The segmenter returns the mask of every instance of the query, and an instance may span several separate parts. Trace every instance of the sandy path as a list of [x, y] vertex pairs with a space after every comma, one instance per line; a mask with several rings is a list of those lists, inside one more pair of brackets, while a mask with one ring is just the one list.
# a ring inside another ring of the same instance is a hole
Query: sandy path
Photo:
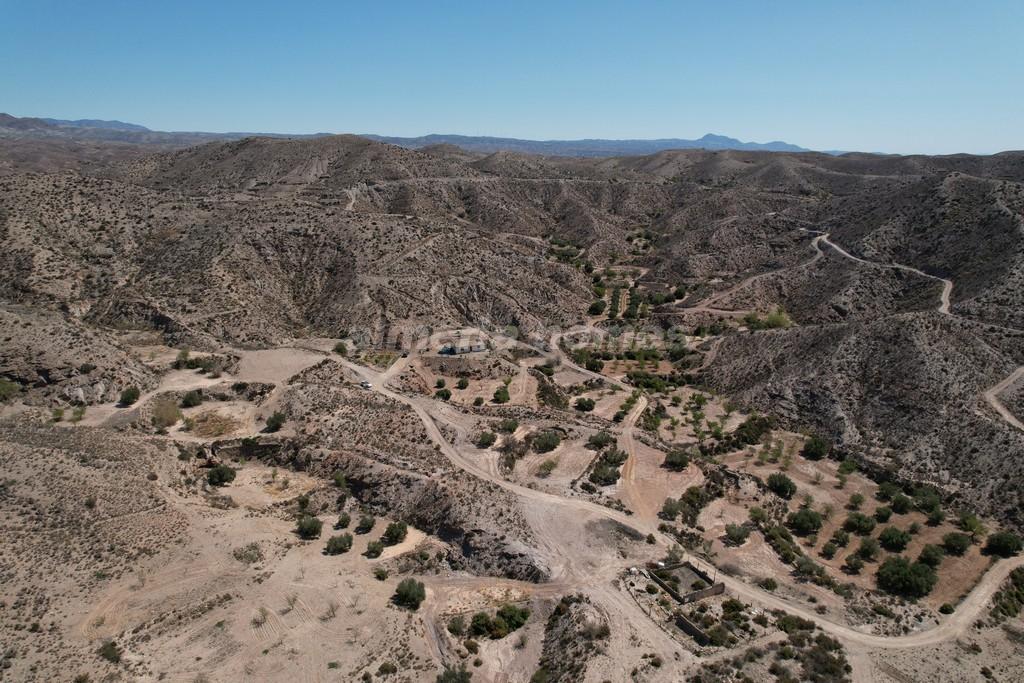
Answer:
[[626, 418], [621, 437], [621, 444], [628, 457], [622, 468], [620, 493], [625, 503], [634, 513], [638, 518], [646, 520], [656, 520], [656, 509], [649, 496], [645, 496], [637, 485], [636, 472], [637, 457], [635, 440], [633, 436], [633, 430], [637, 421], [647, 406], [647, 399], [641, 396]]
[[998, 412], [1001, 417], [1009, 424], [1024, 432], [1024, 425], [1001, 401], [998, 397], [999, 394], [1024, 376], [1024, 366], [1018, 368], [1012, 373], [996, 385], [984, 392], [984, 398], [989, 405]]

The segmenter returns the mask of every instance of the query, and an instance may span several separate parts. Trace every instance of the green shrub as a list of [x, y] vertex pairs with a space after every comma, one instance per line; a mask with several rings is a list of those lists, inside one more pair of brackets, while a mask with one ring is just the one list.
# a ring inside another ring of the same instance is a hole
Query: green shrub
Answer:
[[212, 486], [223, 486], [233, 481], [236, 477], [236, 473], [234, 469], [226, 465], [218, 464], [207, 471], [207, 481]]
[[140, 398], [140, 391], [136, 386], [132, 386], [125, 389], [121, 392], [119, 401], [121, 405], [126, 406], [134, 404]]
[[726, 537], [730, 544], [737, 546], [742, 545], [746, 540], [751, 530], [746, 526], [734, 524], [727, 524], [725, 528]]
[[457, 669], [451, 668], [445, 668], [443, 672], [436, 677], [436, 683], [470, 683], [472, 677], [472, 673], [467, 671], [463, 666]]
[[538, 476], [545, 477], [549, 476], [554, 471], [558, 463], [558, 458], [550, 458], [541, 463], [538, 469]]
[[880, 589], [894, 594], [912, 598], [922, 598], [932, 591], [937, 579], [934, 570], [928, 565], [921, 563], [910, 563], [907, 559], [900, 556], [893, 556], [886, 559], [879, 568], [875, 578]]
[[574, 404], [575, 410], [583, 412], [589, 412], [593, 410], [595, 406], [595, 402], [593, 399], [580, 397], [576, 400]]
[[334, 530], [347, 529], [351, 521], [351, 517], [349, 513], [344, 511], [339, 514], [338, 520], [334, 523]]
[[362, 515], [357, 525], [354, 530], [356, 534], [365, 534], [372, 530], [376, 521], [375, 517], [371, 515]]
[[826, 457], [831, 449], [829, 445], [822, 437], [815, 435], [811, 435], [806, 440], [801, 452], [802, 456], [808, 459], [817, 461]]
[[596, 450], [600, 450], [614, 443], [615, 439], [611, 434], [605, 431], [600, 431], [588, 437], [587, 447]]
[[941, 563], [945, 555], [944, 549], [940, 546], [932, 544], [926, 544], [922, 549], [917, 561], [936, 569]]
[[833, 534], [830, 540], [838, 546], [841, 547], [845, 547], [848, 545], [850, 537], [848, 532], [844, 529], [837, 529]]
[[492, 399], [494, 403], [502, 404], [506, 403], [510, 401], [510, 395], [508, 390], [506, 386], [499, 386], [495, 391]]
[[588, 477], [591, 482], [600, 486], [609, 486], [614, 484], [618, 479], [620, 474], [618, 469], [599, 462], [592, 470]]
[[21, 389], [20, 385], [0, 376], [0, 401], [6, 401], [14, 397]]
[[890, 481], [885, 481], [880, 484], [875, 496], [878, 501], [891, 501], [896, 495], [900, 494], [900, 489], [898, 485]]
[[202, 403], [203, 399], [201, 392], [197, 390], [193, 390], [188, 392], [182, 397], [180, 405], [184, 408], [194, 407], [199, 405]]
[[497, 422], [494, 426], [497, 431], [510, 434], [514, 432], [518, 429], [518, 420], [511, 418], [501, 419], [498, 423]]
[[468, 388], [469, 384], [469, 380], [464, 377], [459, 378], [456, 384], [457, 389], [464, 390]]
[[863, 536], [869, 534], [874, 530], [876, 523], [874, 519], [858, 512], [854, 512], [849, 514], [844, 522], [843, 527], [845, 531], [858, 534]]
[[435, 398], [438, 398], [440, 400], [446, 401], [450, 400], [451, 396], [451, 390], [444, 388], [438, 389], [435, 393]]
[[319, 537], [321, 533], [322, 523], [317, 517], [306, 515], [299, 519], [297, 523], [296, 532], [300, 538], [308, 540]]
[[489, 635], [491, 629], [491, 619], [490, 615], [482, 611], [474, 614], [471, 620], [469, 631], [470, 635], [479, 636]]
[[546, 453], [551, 451], [558, 447], [561, 442], [561, 436], [558, 431], [548, 430], [534, 435], [531, 441], [531, 446], [534, 451], [538, 453]]
[[668, 469], [674, 471], [681, 471], [686, 469], [691, 461], [689, 455], [685, 450], [679, 449], [672, 449], [666, 454], [663, 466]]
[[991, 534], [988, 538], [985, 548], [985, 553], [997, 555], [1004, 558], [1014, 556], [1021, 552], [1022, 548], [1022, 542], [1019, 536], [1009, 531], [1002, 531]]
[[808, 508], [803, 508], [789, 514], [786, 521], [786, 525], [798, 535], [805, 536], [820, 530], [822, 526], [822, 518], [819, 513]]
[[389, 524], [382, 537], [382, 541], [387, 545], [396, 545], [404, 541], [407, 535], [407, 526], [405, 522], [397, 521]]
[[884, 548], [891, 552], [900, 552], [905, 549], [911, 539], [910, 534], [895, 527], [889, 526], [882, 530], [879, 536], [879, 541]]
[[461, 636], [465, 634], [466, 630], [465, 619], [460, 615], [454, 615], [449, 621], [447, 628], [452, 635]]
[[948, 554], [962, 556], [971, 545], [970, 537], [964, 534], [956, 532], [951, 532], [944, 535], [942, 540], [944, 549]]
[[517, 630], [525, 624], [530, 616], [530, 610], [524, 607], [519, 607], [512, 604], [504, 604], [497, 610], [497, 617], [503, 620], [508, 627], [509, 632]]
[[875, 539], [868, 537], [862, 539], [856, 553], [860, 558], [866, 561], [872, 561], [876, 558], [879, 551], [879, 543]]
[[892, 497], [890, 504], [891, 509], [897, 514], [905, 514], [910, 511], [912, 504], [911, 499], [902, 493], [898, 493]]
[[345, 553], [351, 549], [353, 541], [353, 536], [348, 533], [333, 536], [328, 539], [325, 549], [325, 553], [329, 555], [335, 555]]
[[286, 417], [283, 412], [276, 411], [266, 420], [266, 430], [269, 432], [274, 432], [279, 431], [286, 421]]
[[588, 310], [588, 314], [594, 316], [603, 314], [606, 307], [606, 302], [602, 299], [600, 299], [595, 301], [589, 306]]
[[383, 553], [384, 545], [381, 541], [370, 541], [364, 554], [366, 557], [371, 559], [379, 557]]
[[786, 475], [779, 473], [772, 473], [767, 480], [767, 485], [770, 490], [781, 497], [788, 500], [796, 493], [797, 487], [793, 481]]
[[345, 343], [339, 341], [333, 348], [334, 352], [339, 355], [343, 356], [347, 356], [348, 351], [347, 347]]
[[116, 664], [121, 662], [122, 655], [120, 647], [113, 640], [108, 640], [103, 642], [103, 643], [97, 651], [98, 655], [109, 662]]
[[489, 448], [495, 444], [497, 437], [493, 432], [485, 431], [480, 434], [477, 439], [475, 445], [479, 448], [484, 449]]
[[874, 516], [875, 520], [880, 523], [884, 523], [888, 522], [892, 515], [892, 511], [889, 507], [885, 506], [881, 506], [875, 509]]
[[396, 588], [393, 600], [396, 604], [413, 610], [417, 609], [426, 597], [425, 588], [423, 583], [411, 578], [406, 578], [401, 581]]

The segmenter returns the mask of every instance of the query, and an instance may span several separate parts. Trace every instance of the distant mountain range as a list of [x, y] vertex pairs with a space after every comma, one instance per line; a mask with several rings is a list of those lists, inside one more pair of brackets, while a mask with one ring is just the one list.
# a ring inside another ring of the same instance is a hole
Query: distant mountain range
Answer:
[[[765, 143], [747, 142], [721, 135], [708, 134], [698, 139], [622, 139], [539, 140], [446, 134], [433, 134], [417, 137], [404, 137], [364, 134], [363, 137], [411, 149], [417, 149], [438, 145], [454, 145], [468, 151], [487, 154], [504, 151], [538, 155], [580, 157], [605, 157], [645, 155], [672, 149], [736, 150], [782, 152], [807, 152], [812, 150], [779, 140]], [[233, 132], [224, 133], [155, 131], [141, 125], [115, 120], [84, 119], [22, 118], [0, 113], [0, 137], [38, 137], [175, 146], [187, 146], [222, 140], [235, 140], [252, 136], [292, 138], [320, 137], [328, 133], [303, 135]], [[842, 154], [831, 150], [829, 154]]]
[[529, 154], [582, 157], [603, 157], [645, 155], [671, 149], [743, 150], [782, 152], [806, 152], [812, 150], [781, 141], [774, 141], [765, 143], [745, 142], [727, 136], [708, 134], [698, 139], [629, 139], [531, 140], [511, 138], [434, 134], [417, 137], [399, 137], [364, 134], [363, 137], [404, 147], [414, 149], [444, 144], [451, 144], [470, 151], [489, 153], [500, 151], [511, 151]]
[[94, 128], [124, 131], [147, 132], [151, 132], [151, 129], [140, 125], [114, 120], [84, 119], [70, 120], [47, 118], [41, 118], [40, 120], [52, 125], [64, 127], [83, 128]]

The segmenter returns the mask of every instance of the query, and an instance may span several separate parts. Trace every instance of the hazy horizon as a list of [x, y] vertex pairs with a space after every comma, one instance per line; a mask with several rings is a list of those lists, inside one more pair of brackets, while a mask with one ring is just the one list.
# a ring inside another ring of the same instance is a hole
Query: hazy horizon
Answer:
[[769, 8], [753, 2], [711, 7], [643, 2], [626, 10], [612, 3], [435, 8], [400, 2], [387, 7], [312, 5], [302, 14], [267, 3], [179, 3], [172, 7], [51, 2], [9, 6], [0, 33], [0, 55], [8, 66], [0, 76], [1, 108], [21, 117], [117, 119], [158, 130], [308, 134], [348, 132], [413, 137], [435, 133], [542, 140], [698, 138], [710, 132], [753, 142], [783, 141], [811, 149], [935, 154], [988, 153], [1024, 148], [1024, 93], [1013, 84], [1024, 70], [1024, 53], [1019, 48], [1024, 5], [995, 1], [976, 6], [916, 2], [833, 7], [804, 2]]

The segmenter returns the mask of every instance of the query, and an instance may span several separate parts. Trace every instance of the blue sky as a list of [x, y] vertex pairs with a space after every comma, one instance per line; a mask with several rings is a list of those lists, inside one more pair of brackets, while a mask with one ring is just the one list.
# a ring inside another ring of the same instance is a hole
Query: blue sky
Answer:
[[163, 130], [369, 133], [415, 135], [433, 132], [542, 138], [692, 138], [711, 132], [757, 141], [779, 139], [817, 149], [847, 149], [909, 153], [991, 152], [1024, 148], [1024, 1], [772, 2], [408, 2], [149, 2], [0, 0], [0, 110], [16, 115], [67, 118], [116, 118]]

